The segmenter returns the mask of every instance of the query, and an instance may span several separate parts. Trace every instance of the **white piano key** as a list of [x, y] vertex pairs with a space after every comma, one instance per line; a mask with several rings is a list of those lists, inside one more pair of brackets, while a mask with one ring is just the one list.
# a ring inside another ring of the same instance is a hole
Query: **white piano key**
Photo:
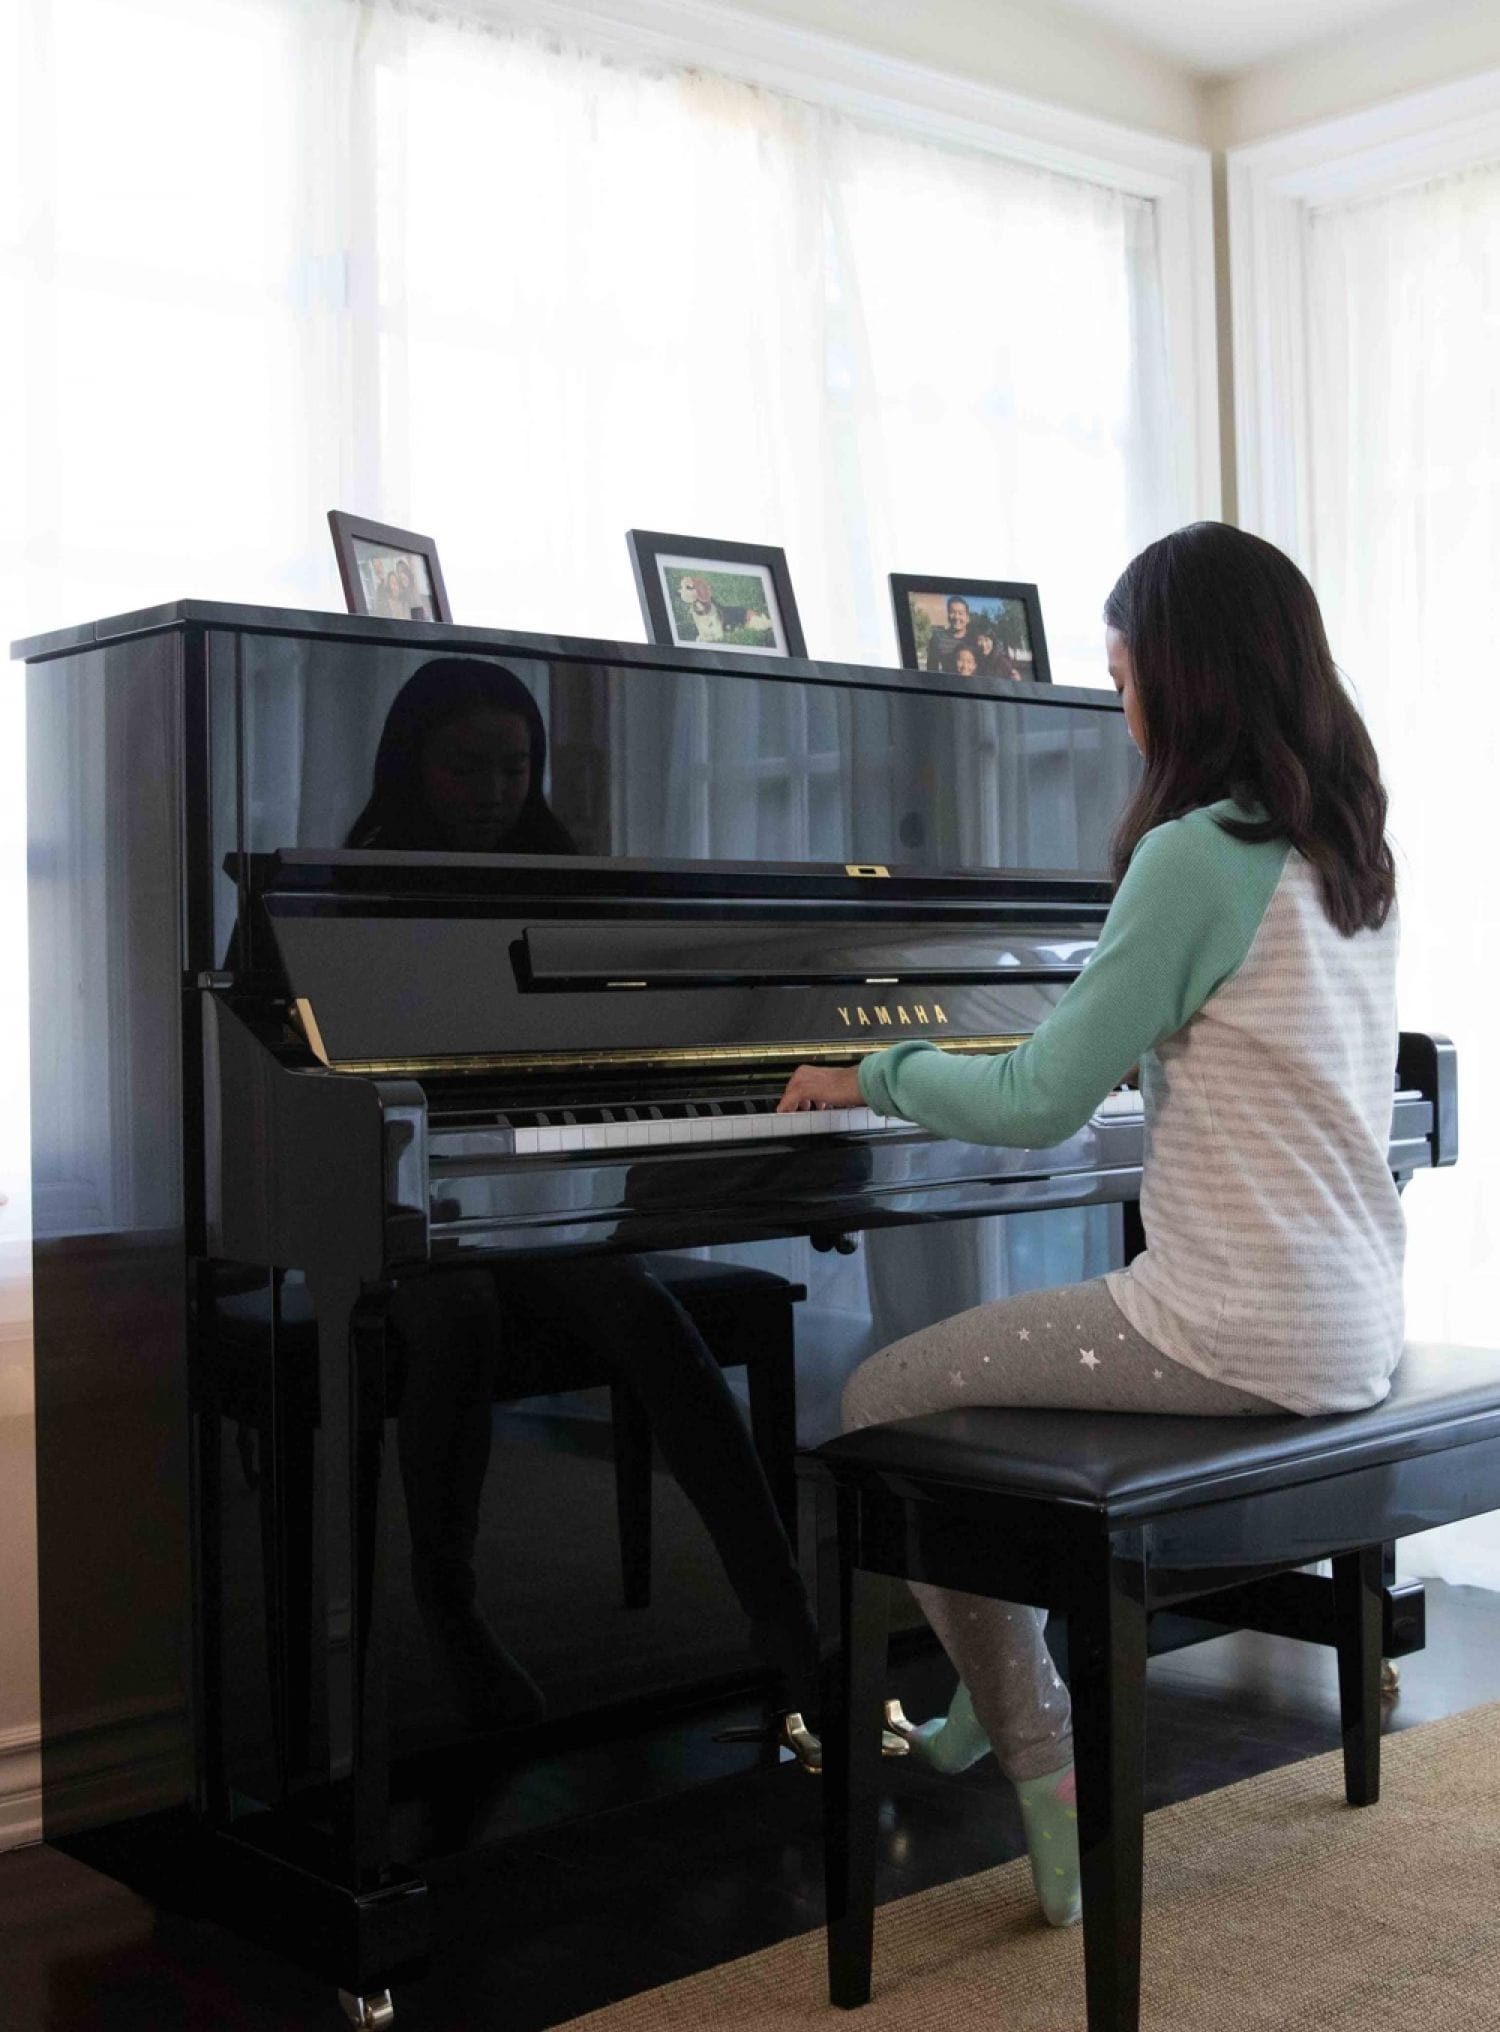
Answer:
[[[902, 1118], [880, 1116], [863, 1104], [846, 1109], [806, 1110], [783, 1116], [764, 1106], [752, 1112], [733, 1111], [727, 1102], [722, 1113], [704, 1112], [647, 1119], [643, 1108], [637, 1121], [537, 1125], [514, 1129], [514, 1151], [518, 1158], [590, 1151], [622, 1152], [647, 1148], [743, 1147], [759, 1141], [841, 1134], [874, 1134], [913, 1127]], [[1140, 1115], [1140, 1095], [1127, 1093], [1110, 1096], [1096, 1113], [1109, 1116]]]
[[1141, 1116], [1143, 1112], [1143, 1098], [1137, 1090], [1126, 1090], [1108, 1095], [1094, 1110], [1095, 1118], [1103, 1117], [1108, 1118], [1117, 1117], [1128, 1118]]

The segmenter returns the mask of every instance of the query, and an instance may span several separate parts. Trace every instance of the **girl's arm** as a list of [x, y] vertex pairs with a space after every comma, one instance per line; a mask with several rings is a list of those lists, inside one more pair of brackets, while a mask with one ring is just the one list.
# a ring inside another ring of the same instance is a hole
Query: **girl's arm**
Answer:
[[908, 1041], [865, 1058], [859, 1069], [860, 1092], [873, 1110], [915, 1121], [935, 1134], [972, 1142], [1043, 1149], [1073, 1134], [1148, 1050], [1180, 1029], [1245, 960], [1289, 852], [1286, 842], [1244, 843], [1221, 831], [1213, 815], [1235, 809], [1223, 803], [1158, 827], [1141, 840], [1118, 891], [1092, 957], [1030, 1040], [1005, 1054], [960, 1058], [926, 1042]]

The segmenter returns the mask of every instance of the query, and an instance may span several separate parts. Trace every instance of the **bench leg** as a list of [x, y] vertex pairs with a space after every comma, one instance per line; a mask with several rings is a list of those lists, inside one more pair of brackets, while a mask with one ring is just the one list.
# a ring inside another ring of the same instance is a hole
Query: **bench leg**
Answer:
[[652, 1471], [653, 1437], [648, 1416], [637, 1394], [627, 1383], [617, 1380], [610, 1385], [613, 1431], [617, 1519], [620, 1542], [623, 1606], [630, 1611], [649, 1607], [651, 1593], [652, 1533]]
[[1384, 1571], [1384, 1548], [1376, 1545], [1335, 1556], [1332, 1563], [1346, 1799], [1351, 1806], [1372, 1805], [1378, 1801], [1380, 1772], [1380, 1706]]
[[1078, 1800], [1088, 2032], [1139, 2032], [1142, 1905], [1144, 1716], [1147, 1646], [1144, 1547], [1139, 1529], [1116, 1533], [1094, 1582], [1069, 1618], [1069, 1651]]
[[865, 2004], [871, 1993], [880, 1774], [882, 1704], [887, 1657], [889, 1581], [855, 1567], [855, 1507], [850, 1497], [825, 1490], [820, 1492], [818, 1556], [820, 1627], [825, 1649], [822, 1722], [827, 1938], [830, 2002], [846, 2009]]
[[753, 1440], [796, 1558], [798, 1546], [798, 1496], [796, 1470], [796, 1389], [793, 1311], [790, 1301], [781, 1306], [772, 1346], [747, 1365], [748, 1396]]

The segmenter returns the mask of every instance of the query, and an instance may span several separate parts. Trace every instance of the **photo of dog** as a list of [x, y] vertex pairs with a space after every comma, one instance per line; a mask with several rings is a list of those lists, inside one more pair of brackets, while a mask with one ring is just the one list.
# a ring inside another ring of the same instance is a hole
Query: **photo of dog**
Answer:
[[774, 588], [766, 569], [750, 564], [735, 570], [703, 565], [700, 561], [662, 556], [657, 561], [675, 645], [786, 654]]
[[776, 546], [750, 541], [629, 529], [626, 540], [649, 642], [666, 647], [717, 654], [725, 652], [799, 658], [807, 653], [784, 551]]

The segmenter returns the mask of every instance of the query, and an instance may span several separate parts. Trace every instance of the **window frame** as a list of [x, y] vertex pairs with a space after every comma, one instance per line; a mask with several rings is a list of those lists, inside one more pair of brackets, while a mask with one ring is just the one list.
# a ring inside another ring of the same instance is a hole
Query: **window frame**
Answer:
[[1312, 211], [1322, 204], [1381, 196], [1500, 159], [1500, 69], [1229, 151], [1227, 162], [1238, 520], [1309, 565], [1313, 540], [1310, 389], [1308, 255]]
[[477, 24], [577, 36], [604, 55], [703, 70], [816, 103], [862, 123], [1072, 177], [1151, 202], [1156, 211], [1168, 386], [1181, 393], [1173, 465], [1181, 519], [1220, 516], [1224, 510], [1220, 450], [1219, 352], [1212, 156], [1209, 149], [1008, 91], [789, 24], [750, 16], [714, 0], [438, 0], [444, 11]]

